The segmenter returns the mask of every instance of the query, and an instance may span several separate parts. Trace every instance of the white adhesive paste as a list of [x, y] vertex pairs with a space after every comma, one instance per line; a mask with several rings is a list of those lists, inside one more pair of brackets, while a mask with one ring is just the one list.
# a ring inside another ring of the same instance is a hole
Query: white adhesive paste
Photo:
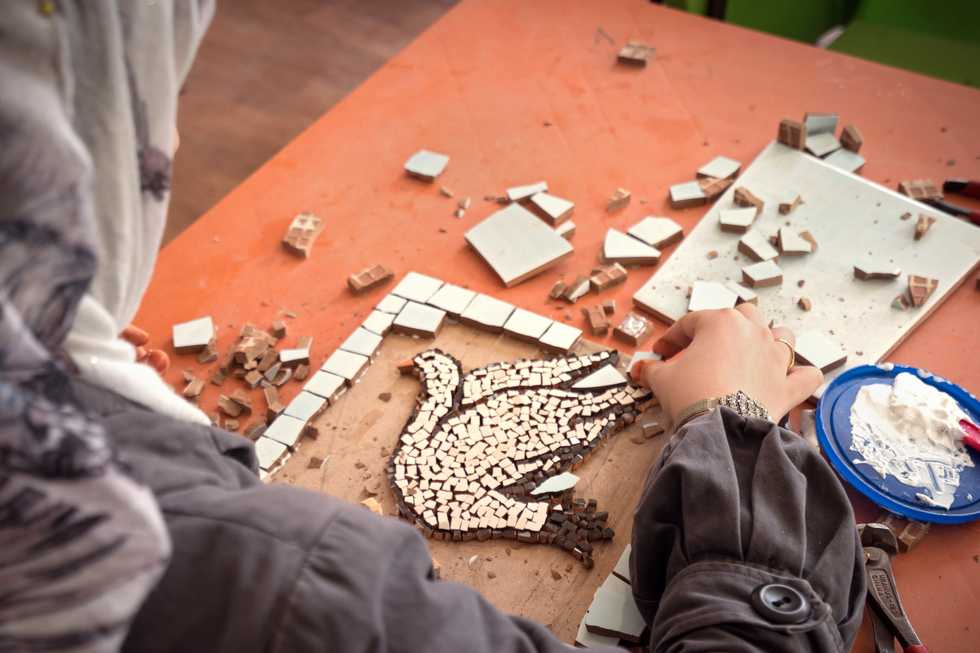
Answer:
[[925, 504], [948, 509], [953, 502], [961, 470], [974, 465], [961, 440], [965, 434], [959, 426], [959, 420], [970, 420], [951, 396], [922, 382], [912, 374], [902, 373], [896, 376], [894, 385], [874, 384], [861, 387], [851, 410], [852, 442], [851, 449], [861, 454], [865, 459], [853, 461], [870, 465], [884, 480], [890, 474], [905, 485], [924, 488], [929, 494], [917, 493], [916, 497]]

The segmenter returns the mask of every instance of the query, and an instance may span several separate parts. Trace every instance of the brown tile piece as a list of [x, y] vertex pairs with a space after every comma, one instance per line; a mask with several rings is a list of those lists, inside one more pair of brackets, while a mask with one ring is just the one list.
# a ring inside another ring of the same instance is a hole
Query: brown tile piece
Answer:
[[812, 307], [812, 303], [809, 299], [805, 298], [801, 298], [798, 303], [798, 306], [804, 311], [809, 311]]
[[551, 574], [554, 580], [561, 580], [563, 576], [562, 575], [558, 570], [552, 569]]
[[242, 412], [242, 408], [236, 403], [229, 398], [223, 395], [221, 395], [218, 400], [218, 407], [220, 411], [231, 417], [238, 417]]
[[560, 298], [568, 286], [563, 281], [558, 281], [552, 288], [549, 293], [549, 295], [552, 299], [556, 299]]
[[599, 305], [582, 309], [591, 332], [595, 336], [600, 336], [605, 335], [608, 331], [608, 321], [601, 307]]
[[938, 287], [938, 280], [912, 275], [910, 275], [908, 281], [912, 307], [922, 307]]
[[243, 435], [253, 441], [258, 439], [264, 432], [267, 425], [262, 419], [256, 419], [245, 428]]
[[706, 177], [698, 180], [706, 201], [711, 201], [715, 199], [719, 196], [733, 183], [733, 179], [721, 179], [710, 177]]
[[808, 231], [804, 231], [799, 234], [801, 238], [810, 243], [811, 247], [811, 252], [815, 252], [818, 250], [819, 246], [814, 237]]
[[263, 378], [262, 374], [255, 370], [253, 370], [244, 376], [244, 381], [247, 387], [251, 390], [256, 388], [259, 384]]
[[292, 221], [282, 239], [283, 248], [288, 252], [300, 258], [305, 259], [309, 258], [315, 240], [325, 227], [325, 223], [321, 218], [309, 213], [299, 213]]
[[920, 240], [930, 228], [938, 219], [924, 214], [920, 214], [917, 221], [914, 238], [916, 240]]
[[204, 364], [212, 362], [218, 359], [217, 342], [217, 336], [214, 336], [208, 343], [204, 350], [200, 352], [197, 358], [197, 362], [200, 364]]
[[561, 296], [561, 299], [573, 303], [577, 302], [577, 300], [581, 295], [580, 293], [583, 288], [589, 286], [590, 282], [589, 278], [583, 275], [579, 275], [573, 282], [566, 287]]
[[270, 348], [263, 354], [260, 361], [255, 369], [260, 373], [264, 373], [272, 367], [277, 362], [279, 354], [275, 349]]
[[266, 421], [271, 424], [286, 408], [280, 401], [277, 389], [271, 386], [263, 389], [264, 394], [267, 404]]
[[239, 420], [230, 418], [225, 421], [224, 428], [226, 431], [233, 432], [238, 430], [240, 424]]
[[615, 313], [616, 308], [616, 304], [615, 300], [603, 300], [602, 305], [603, 309], [606, 314], [611, 314]]
[[213, 374], [210, 381], [214, 385], [221, 387], [226, 379], [226, 376], [219, 371]]
[[808, 132], [806, 124], [789, 119], [785, 119], [779, 124], [778, 135], [778, 141], [783, 144], [798, 150], [804, 150]]
[[630, 311], [615, 329], [613, 333], [615, 337], [635, 347], [639, 346], [652, 336], [655, 328], [653, 322], [644, 316], [634, 311]]
[[617, 61], [623, 64], [641, 67], [645, 67], [649, 62], [654, 60], [656, 56], [656, 49], [651, 45], [635, 40], [630, 40], [619, 52], [617, 56]]
[[631, 197], [630, 191], [619, 187], [607, 201], [606, 211], [611, 212], [624, 207], [630, 203]]
[[281, 320], [277, 320], [272, 323], [272, 334], [275, 338], [280, 339], [284, 338], [287, 333], [287, 329], [285, 323]]
[[296, 381], [304, 381], [309, 375], [311, 371], [311, 366], [308, 364], [301, 364], [296, 367], [294, 372], [293, 377]]
[[244, 412], [251, 414], [252, 410], [252, 402], [246, 393], [240, 389], [236, 389], [230, 396], [230, 400], [237, 404], [242, 410]]
[[187, 398], [196, 397], [201, 394], [205, 385], [204, 381], [193, 376], [192, 378], [184, 389], [183, 392], [183, 396]]
[[625, 283], [628, 275], [626, 269], [618, 263], [614, 263], [603, 267], [591, 277], [590, 282], [592, 291], [599, 294]]
[[735, 190], [733, 199], [736, 204], [743, 207], [755, 206], [757, 210], [756, 215], [762, 212], [764, 207], [764, 202], [744, 187], [740, 187]]
[[352, 275], [348, 278], [348, 287], [355, 296], [360, 296], [391, 281], [394, 277], [394, 272], [382, 264], [378, 264], [374, 266]]
[[797, 208], [799, 204], [803, 203], [802, 197], [799, 194], [792, 203], [780, 203], [779, 208], [779, 213], [783, 215], [789, 215]]
[[913, 199], [920, 200], [943, 199], [943, 194], [935, 185], [930, 178], [925, 180], [904, 181], [900, 182], [897, 191]]
[[849, 125], [843, 129], [840, 139], [840, 142], [843, 148], [857, 154], [860, 150], [863, 143], [863, 137], [855, 126]]

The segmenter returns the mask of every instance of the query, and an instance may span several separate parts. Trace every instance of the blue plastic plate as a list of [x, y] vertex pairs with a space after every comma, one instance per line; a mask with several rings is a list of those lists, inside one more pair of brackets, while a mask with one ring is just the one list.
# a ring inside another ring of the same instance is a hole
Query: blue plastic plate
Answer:
[[980, 454], [973, 449], [967, 448], [975, 466], [962, 469], [960, 477], [960, 484], [955, 493], [955, 499], [949, 510], [929, 506], [916, 499], [916, 493], [928, 494], [928, 490], [904, 485], [891, 476], [883, 479], [867, 463], [855, 464], [855, 460], [863, 461], [861, 454], [851, 449], [852, 437], [850, 421], [850, 410], [860, 388], [868, 384], [882, 383], [891, 385], [898, 374], [905, 372], [915, 374], [924, 382], [952, 396], [974, 424], [980, 424], [980, 401], [955, 384], [913, 367], [888, 364], [860, 366], [841, 374], [828, 386], [817, 407], [816, 420], [818, 438], [831, 463], [847, 481], [863, 494], [881, 506], [902, 516], [932, 523], [962, 523], [980, 518]]

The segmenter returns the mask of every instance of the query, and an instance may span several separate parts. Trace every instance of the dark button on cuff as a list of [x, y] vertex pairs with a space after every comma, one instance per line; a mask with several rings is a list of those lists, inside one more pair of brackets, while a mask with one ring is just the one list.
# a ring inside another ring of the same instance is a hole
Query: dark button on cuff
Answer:
[[771, 622], [781, 624], [796, 624], [804, 622], [809, 617], [811, 610], [808, 600], [798, 591], [789, 585], [781, 584], [766, 584], [758, 587], [752, 592], [751, 599], [752, 606], [759, 614]]

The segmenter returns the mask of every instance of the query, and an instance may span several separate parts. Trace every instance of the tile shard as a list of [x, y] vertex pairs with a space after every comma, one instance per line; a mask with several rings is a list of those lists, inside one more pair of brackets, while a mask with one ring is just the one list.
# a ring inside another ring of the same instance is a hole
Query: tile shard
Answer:
[[595, 372], [579, 380], [571, 386], [572, 390], [586, 391], [584, 390], [595, 391], [606, 390], [615, 387], [627, 386], [628, 380], [618, 371], [614, 365], [607, 364]]
[[849, 125], [843, 129], [840, 140], [842, 147], [847, 150], [855, 154], [858, 154], [863, 143], [863, 138], [858, 129], [854, 125]]
[[344, 378], [348, 386], [352, 387], [366, 371], [370, 364], [368, 357], [361, 355], [341, 350], [337, 350], [327, 359], [321, 369], [337, 376]]
[[776, 286], [782, 284], [782, 273], [779, 267], [771, 260], [767, 260], [742, 268], [743, 280], [750, 288], [756, 288]]
[[903, 194], [913, 199], [922, 201], [943, 198], [943, 194], [930, 179], [922, 179], [924, 180], [906, 181], [900, 182], [898, 186], [898, 192]]
[[460, 316], [477, 296], [476, 292], [450, 284], [446, 284], [425, 303], [447, 312], [452, 318], [459, 319]]
[[714, 159], [703, 166], [697, 171], [697, 179], [707, 178], [724, 179], [732, 180], [736, 178], [741, 168], [741, 163], [732, 159], [723, 156], [719, 156]]
[[607, 213], [617, 210], [626, 206], [630, 203], [631, 197], [630, 191], [622, 188], [618, 188], [607, 201], [606, 208]]
[[757, 210], [757, 215], [764, 210], [764, 202], [745, 187], [740, 187], [735, 189], [733, 197], [733, 201], [739, 206], [744, 207], [754, 206]]
[[914, 240], [920, 240], [937, 220], [938, 219], [924, 214], [919, 214], [915, 230]]
[[747, 233], [754, 222], [758, 214], [758, 210], [755, 206], [746, 208], [732, 209], [719, 211], [719, 224], [721, 231], [729, 233], [739, 233], [743, 234]]
[[734, 281], [730, 280], [725, 283], [725, 287], [735, 293], [738, 297], [736, 302], [736, 306], [743, 303], [749, 303], [758, 306], [758, 296], [753, 290], [742, 285]]
[[908, 281], [909, 292], [912, 306], [917, 308], [923, 306], [929, 299], [938, 287], [938, 280], [909, 274]]
[[649, 44], [634, 40], [629, 40], [625, 46], [620, 50], [617, 56], [617, 61], [622, 64], [641, 67], [645, 67], [650, 62], [654, 60], [656, 56], [656, 49]]
[[710, 177], [706, 177], [698, 180], [698, 183], [705, 197], [706, 202], [714, 201], [718, 197], [733, 183], [733, 179], [719, 179]]
[[848, 356], [841, 348], [818, 331], [812, 330], [798, 337], [795, 350], [796, 361], [801, 364], [810, 365], [819, 369], [824, 373], [831, 371], [845, 364]]
[[688, 307], [689, 312], [700, 310], [731, 308], [735, 307], [739, 299], [739, 295], [720, 283], [695, 281]]
[[312, 214], [303, 212], [294, 217], [282, 239], [282, 246], [287, 252], [302, 259], [306, 259], [310, 257], [313, 245], [316, 239], [325, 227], [324, 220]]
[[503, 326], [503, 332], [507, 335], [521, 341], [534, 344], [541, 338], [554, 321], [523, 309], [517, 308]]
[[535, 496], [539, 496], [543, 494], [551, 494], [564, 493], [572, 489], [579, 481], [579, 477], [569, 472], [563, 472], [547, 479], [541, 483], [538, 487], [531, 491], [531, 495]]
[[625, 266], [634, 265], [656, 265], [660, 259], [660, 253], [657, 249], [612, 228], [607, 231], [603, 247], [603, 259], [610, 263], [619, 263]]
[[789, 119], [785, 119], [779, 124], [778, 135], [778, 141], [783, 144], [795, 149], [803, 151], [808, 135], [807, 125], [803, 123]]
[[214, 326], [210, 316], [201, 318], [172, 326], [172, 335], [176, 354], [189, 354], [200, 353], [206, 349], [214, 336]]
[[847, 172], [858, 174], [862, 172], [863, 168], [866, 163], [866, 159], [846, 149], [839, 149], [824, 158], [825, 162]]
[[494, 271], [506, 287], [510, 288], [540, 273], [572, 255], [574, 251], [568, 241], [519, 204], [513, 203], [489, 216], [466, 233], [465, 238], [477, 253]]
[[450, 159], [449, 156], [436, 153], [423, 149], [411, 157], [404, 165], [404, 168], [409, 175], [431, 183], [439, 176], [443, 173]]
[[613, 335], [617, 338], [635, 347], [638, 347], [652, 336], [655, 329], [653, 322], [644, 316], [634, 311], [630, 311], [614, 330]]
[[648, 216], [628, 230], [628, 235], [637, 239], [656, 249], [661, 249], [680, 241], [684, 235], [682, 227], [670, 218]]
[[509, 188], [506, 192], [507, 199], [513, 202], [524, 202], [529, 200], [533, 195], [548, 191], [548, 187], [547, 182], [542, 181], [531, 184]]
[[698, 181], [693, 181], [674, 185], [669, 188], [671, 206], [674, 209], [683, 209], [705, 204], [707, 198]]
[[594, 293], [600, 294], [625, 283], [628, 276], [626, 269], [618, 263], [613, 263], [610, 265], [602, 266], [599, 271], [592, 275], [590, 279], [591, 288]]
[[558, 226], [572, 216], [574, 212], [575, 204], [568, 200], [548, 194], [547, 192], [542, 192], [534, 194], [530, 198], [530, 203], [545, 220], [552, 226]]
[[779, 229], [777, 239], [777, 243], [779, 250], [780, 256], [809, 254], [815, 250], [815, 241], [813, 241], [812, 236], [808, 238], [802, 235], [805, 233], [809, 236], [808, 232], [797, 234], [784, 227]]
[[803, 203], [801, 195], [797, 195], [795, 199], [791, 201], [783, 202], [779, 204], [779, 213], [783, 215], [789, 215], [797, 208], [799, 204]]
[[757, 233], [749, 233], [740, 240], [738, 246], [738, 251], [742, 252], [752, 260], [758, 262], [773, 260], [778, 260], [779, 252], [766, 238]]
[[591, 634], [610, 637], [617, 637], [633, 643], [638, 643], [646, 627], [645, 623], [636, 606], [631, 593], [626, 595], [601, 587], [597, 591], [585, 619], [587, 629]]
[[348, 287], [355, 296], [360, 296], [391, 281], [394, 277], [394, 273], [388, 268], [382, 264], [378, 264], [351, 275], [348, 279]]
[[865, 261], [860, 261], [854, 265], [854, 276], [861, 280], [874, 280], [883, 279], [888, 280], [897, 278], [901, 274], [901, 270], [892, 266]]

